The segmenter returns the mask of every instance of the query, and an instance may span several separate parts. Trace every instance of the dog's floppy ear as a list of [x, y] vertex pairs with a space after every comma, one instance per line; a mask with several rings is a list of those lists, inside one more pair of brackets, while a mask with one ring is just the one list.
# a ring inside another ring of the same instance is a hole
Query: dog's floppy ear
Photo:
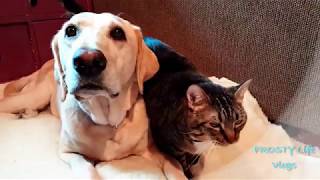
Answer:
[[60, 59], [59, 48], [58, 43], [58, 39], [57, 35], [55, 35], [51, 43], [51, 46], [54, 58], [54, 74], [55, 78], [61, 89], [60, 88], [61, 95], [61, 99], [62, 103], [65, 99], [67, 94], [67, 86], [65, 82], [65, 75]]
[[139, 27], [135, 26], [135, 32], [137, 37], [138, 45], [138, 51], [136, 63], [136, 69], [138, 85], [140, 93], [143, 94], [143, 83], [147, 80], [151, 78], [159, 69], [159, 64], [157, 58], [153, 52], [148, 48], [144, 42], [142, 33]]

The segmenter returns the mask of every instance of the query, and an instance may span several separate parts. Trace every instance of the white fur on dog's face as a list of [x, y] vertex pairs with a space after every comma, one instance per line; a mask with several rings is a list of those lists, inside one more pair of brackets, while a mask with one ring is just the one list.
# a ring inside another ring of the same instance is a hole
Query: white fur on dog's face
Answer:
[[[136, 61], [138, 50], [137, 38], [135, 32], [139, 28], [129, 23], [129, 22], [109, 13], [96, 14], [92, 13], [81, 13], [74, 16], [68, 21], [63, 26], [56, 36], [59, 49], [59, 54], [62, 68], [65, 74], [65, 80], [68, 90], [71, 94], [84, 83], [86, 83], [78, 74], [74, 68], [73, 61], [74, 52], [81, 48], [86, 48], [99, 50], [103, 53], [107, 60], [107, 64], [100, 77], [95, 84], [99, 84], [108, 89], [109, 89], [110, 93], [116, 94], [120, 92], [123, 86], [130, 81], [132, 81], [133, 75], [135, 71]], [[125, 33], [126, 40], [114, 40], [110, 35], [110, 31], [116, 27], [120, 27]], [[73, 37], [67, 37], [64, 30], [71, 24], [76, 26], [78, 28], [77, 35]]]
[[[54, 71], [58, 86], [58, 90], [57, 97], [59, 97], [62, 103], [61, 110], [69, 109], [69, 105], [76, 109], [80, 107], [90, 118], [96, 124], [117, 126], [124, 118], [127, 113], [135, 102], [139, 93], [143, 94], [143, 83], [154, 75], [159, 70], [159, 65], [156, 56], [146, 45], [143, 40], [143, 36], [139, 27], [133, 25], [117, 16], [107, 13], [98, 14], [92, 13], [81, 13], [74, 16], [68, 21], [63, 26], [54, 37], [51, 44], [54, 57]], [[92, 71], [88, 71], [92, 76], [87, 77], [79, 75], [75, 68], [82, 67], [74, 61], [75, 54], [79, 55], [79, 49], [86, 50], [93, 50], [100, 53], [100, 60], [106, 60], [106, 66], [102, 72], [97, 75]], [[105, 56], [101, 59], [101, 53]], [[67, 115], [62, 113], [62, 117]]]

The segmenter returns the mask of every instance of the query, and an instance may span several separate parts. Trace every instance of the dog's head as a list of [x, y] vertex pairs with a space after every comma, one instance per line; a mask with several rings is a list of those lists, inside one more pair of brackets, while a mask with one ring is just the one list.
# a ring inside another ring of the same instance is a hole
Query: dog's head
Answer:
[[98, 94], [104, 94], [109, 98], [113, 98], [117, 97], [124, 87], [131, 83], [136, 82], [138, 85], [140, 93], [143, 93], [143, 82], [153, 76], [157, 71], [159, 67], [158, 61], [152, 51], [147, 48], [143, 41], [143, 37], [140, 28], [117, 16], [107, 13], [98, 14], [85, 12], [76, 15], [67, 21], [54, 37], [52, 41], [52, 46], [55, 62], [55, 76], [62, 89], [63, 94], [62, 101], [67, 94], [72, 94], [79, 98], [86, 98]]

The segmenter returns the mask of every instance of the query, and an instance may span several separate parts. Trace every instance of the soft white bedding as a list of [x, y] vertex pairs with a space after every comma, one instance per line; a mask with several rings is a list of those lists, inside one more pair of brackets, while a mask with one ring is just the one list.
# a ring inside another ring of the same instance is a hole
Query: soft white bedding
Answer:
[[[303, 155], [297, 152], [300, 146], [300, 151], [306, 150], [310, 154], [315, 153], [312, 146], [299, 145], [295, 145], [285, 131], [281, 127], [269, 123], [254, 97], [247, 93], [244, 100], [244, 105], [248, 114], [248, 121], [241, 135], [239, 142], [233, 145], [225, 147], [212, 147], [212, 150], [207, 153], [207, 160], [204, 172], [200, 178], [205, 179], [276, 179], [280, 178], [291, 179], [320, 179], [320, 158]], [[0, 114], [0, 178], [71, 178], [73, 176], [67, 165], [62, 162], [57, 156], [57, 152], [59, 136], [59, 120], [45, 112], [34, 118], [26, 119], [14, 119], [14, 116], [7, 114]], [[154, 179], [159, 172], [148, 162], [143, 161], [137, 157], [131, 157], [130, 159], [114, 162], [114, 165], [106, 164], [99, 164], [99, 171], [107, 177], [128, 178], [139, 178]], [[218, 79], [213, 77], [212, 80], [226, 86], [234, 85], [234, 83], [224, 78]], [[278, 162], [285, 164], [280, 169]]]

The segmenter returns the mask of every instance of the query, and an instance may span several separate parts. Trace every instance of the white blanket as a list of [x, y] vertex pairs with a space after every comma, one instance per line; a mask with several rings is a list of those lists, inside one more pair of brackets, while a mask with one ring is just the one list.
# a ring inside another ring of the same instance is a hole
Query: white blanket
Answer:
[[[246, 125], [241, 134], [240, 139], [236, 144], [225, 147], [213, 147], [207, 154], [207, 158], [205, 169], [200, 178], [201, 179], [262, 179], [276, 179], [280, 178], [291, 179], [320, 179], [320, 158], [303, 155], [297, 151], [313, 154], [314, 146], [300, 145], [294, 144], [282, 127], [270, 124], [253, 96], [247, 93], [244, 99], [244, 106], [248, 114], [248, 120]], [[34, 118], [26, 119], [14, 119], [14, 116], [4, 114], [0, 115], [0, 178], [71, 178], [72, 174], [68, 166], [58, 158], [57, 153], [60, 121], [46, 112], [45, 112]], [[153, 179], [153, 170], [147, 162], [141, 162], [134, 157], [129, 159], [116, 162], [118, 166], [106, 165], [102, 165], [99, 170], [101, 173], [106, 174], [110, 177], [139, 179], [143, 177], [147, 179]], [[234, 85], [234, 83], [224, 78], [220, 79], [212, 78], [212, 80], [226, 86]], [[130, 171], [124, 170], [125, 169], [130, 169]]]

